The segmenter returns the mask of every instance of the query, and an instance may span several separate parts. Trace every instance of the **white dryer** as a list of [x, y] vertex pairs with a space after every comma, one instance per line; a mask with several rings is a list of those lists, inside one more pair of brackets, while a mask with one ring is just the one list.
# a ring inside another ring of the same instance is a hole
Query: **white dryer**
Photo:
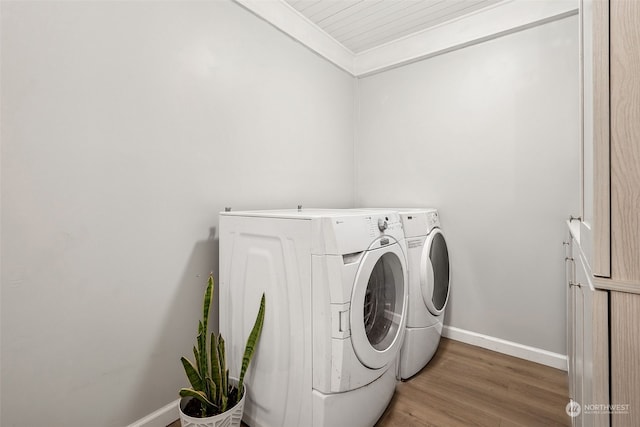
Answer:
[[398, 209], [403, 225], [407, 250], [409, 277], [409, 299], [408, 316], [405, 336], [400, 355], [399, 372], [400, 379], [407, 379], [419, 372], [431, 359], [437, 350], [440, 341], [443, 325], [443, 319], [450, 292], [451, 272], [447, 244], [441, 229], [438, 210], [429, 208], [423, 209]]
[[220, 214], [220, 330], [226, 341], [231, 375], [237, 375], [246, 339], [253, 324], [262, 292], [266, 292], [266, 310], [263, 332], [247, 376], [248, 393], [245, 405], [245, 422], [252, 427], [306, 426], [311, 427], [370, 427], [377, 421], [390, 401], [395, 389], [397, 362], [405, 331], [408, 282], [402, 226], [398, 213], [343, 210], [266, 211], [226, 212]]

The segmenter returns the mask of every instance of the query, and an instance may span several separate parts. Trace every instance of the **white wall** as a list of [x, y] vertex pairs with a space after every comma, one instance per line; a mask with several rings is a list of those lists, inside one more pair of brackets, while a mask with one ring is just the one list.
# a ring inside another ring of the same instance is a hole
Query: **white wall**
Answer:
[[307, 206], [350, 207], [353, 202], [354, 79], [233, 3], [223, 1], [137, 2], [1, 2], [2, 95], [1, 174], [2, 194], [2, 426], [117, 426], [127, 424], [177, 398], [178, 388], [186, 383], [178, 357], [191, 354], [204, 284], [209, 271], [217, 272], [217, 213], [228, 205], [236, 209]]
[[564, 219], [579, 212], [578, 159], [578, 17], [573, 16], [359, 80], [359, 111], [356, 145], [357, 177], [357, 203], [364, 206], [434, 206], [440, 209], [452, 259], [453, 277], [451, 300], [445, 324], [565, 355], [565, 301], [563, 249]]
[[190, 354], [204, 283], [210, 270], [217, 274], [217, 212], [227, 205], [239, 209], [297, 206], [350, 207], [355, 203], [366, 206], [439, 206], [455, 270], [448, 325], [564, 354], [563, 219], [578, 212], [578, 142], [577, 17], [569, 18], [358, 80], [358, 118], [353, 115], [354, 79], [230, 2], [1, 2], [2, 97], [1, 164], [1, 248], [2, 426], [122, 426], [177, 398], [177, 389], [185, 383], [178, 357]]

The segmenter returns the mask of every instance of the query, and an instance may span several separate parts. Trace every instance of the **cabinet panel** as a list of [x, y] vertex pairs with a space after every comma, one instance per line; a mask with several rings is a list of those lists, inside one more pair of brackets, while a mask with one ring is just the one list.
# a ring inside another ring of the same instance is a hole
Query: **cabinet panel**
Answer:
[[[582, 404], [584, 400], [583, 388], [584, 368], [583, 362], [584, 352], [584, 314], [583, 310], [584, 306], [581, 286], [577, 275], [581, 274], [576, 266], [579, 262], [579, 248], [574, 240], [571, 240], [569, 256], [565, 258], [567, 270], [567, 287], [568, 291], [567, 298], [568, 320], [567, 341], [568, 353], [569, 397], [574, 401]], [[577, 417], [572, 418], [572, 426], [583, 426], [583, 416], [581, 412]]]
[[592, 224], [593, 240], [593, 252], [592, 271], [595, 276], [606, 277], [611, 277], [611, 253], [610, 194], [610, 135], [609, 40], [609, 0], [590, 0], [592, 4], [591, 28], [593, 71], [593, 108], [592, 125], [593, 139], [592, 143], [593, 157], [593, 220]]
[[[582, 195], [582, 210], [581, 215], [583, 223], [589, 228], [580, 234], [589, 233], [594, 223], [594, 123], [594, 89], [595, 89], [593, 68], [595, 63], [594, 58], [593, 0], [582, 0], [580, 13], [581, 37], [581, 72], [582, 116], [582, 162], [581, 167]], [[585, 250], [590, 265], [592, 262], [591, 251]]]
[[[593, 293], [593, 324], [592, 322], [593, 331], [593, 403], [600, 404], [607, 404], [611, 401], [609, 395], [610, 387], [609, 356], [609, 291], [595, 290]], [[603, 427], [609, 426], [610, 418], [608, 413], [600, 413], [594, 415], [594, 426]]]
[[640, 295], [620, 292], [611, 292], [611, 392], [612, 404], [629, 405], [627, 413], [613, 413], [612, 418], [612, 426], [617, 427], [636, 427], [640, 425]]
[[640, 0], [610, 0], [610, 18], [612, 23], [610, 31], [611, 139], [611, 242], [612, 274], [615, 280], [640, 282], [640, 241], [638, 234], [640, 227]]
[[583, 286], [583, 312], [584, 320], [583, 331], [584, 335], [583, 342], [583, 399], [582, 403], [584, 412], [583, 419], [583, 426], [604, 427], [609, 425], [609, 415], [606, 411], [594, 410], [592, 405], [605, 405], [609, 403], [609, 371], [608, 350], [609, 346], [608, 337], [608, 292], [597, 290], [589, 286]]
[[609, 413], [596, 408], [609, 404], [609, 341], [608, 292], [595, 289], [592, 283], [590, 270], [583, 253], [576, 241], [572, 240], [570, 247], [572, 255], [567, 257], [568, 307], [568, 357], [570, 397], [581, 405], [582, 411], [578, 416], [572, 419], [572, 425], [582, 427], [605, 427], [609, 425]]
[[[584, 378], [585, 380], [584, 369], [584, 305], [583, 292], [580, 286], [575, 285], [571, 287], [572, 298], [574, 306], [573, 343], [574, 347], [573, 354], [574, 359], [573, 364], [574, 369], [573, 376], [574, 396], [571, 398], [582, 406], [585, 402]], [[584, 415], [582, 412], [572, 420], [573, 426], [584, 426]]]

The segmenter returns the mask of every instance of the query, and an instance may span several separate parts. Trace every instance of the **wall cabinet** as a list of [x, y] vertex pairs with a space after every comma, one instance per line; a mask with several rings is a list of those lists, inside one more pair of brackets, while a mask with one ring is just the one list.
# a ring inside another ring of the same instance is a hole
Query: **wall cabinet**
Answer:
[[609, 350], [608, 335], [609, 327], [608, 320], [609, 292], [594, 288], [591, 273], [576, 236], [570, 235], [567, 242], [567, 255], [565, 259], [567, 270], [567, 291], [568, 325], [567, 336], [569, 385], [570, 399], [581, 404], [581, 412], [571, 420], [573, 426], [604, 427], [609, 426], [609, 412], [599, 406], [609, 404]]
[[633, 286], [640, 293], [640, 239], [638, 235], [640, 228], [640, 2], [633, 0], [582, 0], [581, 14], [582, 104], [582, 200], [581, 245], [594, 276], [610, 279], [626, 291]]
[[[573, 282], [568, 278], [569, 369], [572, 397], [582, 404], [611, 405], [596, 414], [586, 411], [574, 419], [576, 425], [610, 425], [614, 427], [640, 426], [640, 0], [581, 0], [582, 78], [582, 209], [579, 227], [574, 226], [571, 260], [574, 270]], [[602, 314], [606, 310], [606, 321]]]

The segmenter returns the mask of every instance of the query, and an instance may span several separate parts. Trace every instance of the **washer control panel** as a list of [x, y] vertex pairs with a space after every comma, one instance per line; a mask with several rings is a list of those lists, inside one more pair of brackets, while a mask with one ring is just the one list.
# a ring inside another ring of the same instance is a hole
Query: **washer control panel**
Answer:
[[440, 228], [439, 214], [437, 210], [432, 208], [424, 209], [410, 209], [401, 212], [404, 228], [404, 233], [406, 238], [425, 236], [430, 233], [433, 228]]
[[380, 247], [404, 240], [403, 226], [400, 216], [397, 212], [389, 211], [381, 211], [379, 212], [366, 212], [356, 215], [352, 213], [343, 216], [323, 218], [323, 223], [327, 226], [324, 230], [325, 236], [322, 240], [322, 246], [318, 246], [315, 253], [330, 254], [350, 254], [369, 249], [372, 242]]
[[437, 227], [438, 227], [439, 229], [440, 225], [439, 219], [437, 211], [432, 211], [427, 213], [427, 221], [428, 229], [430, 230]]

